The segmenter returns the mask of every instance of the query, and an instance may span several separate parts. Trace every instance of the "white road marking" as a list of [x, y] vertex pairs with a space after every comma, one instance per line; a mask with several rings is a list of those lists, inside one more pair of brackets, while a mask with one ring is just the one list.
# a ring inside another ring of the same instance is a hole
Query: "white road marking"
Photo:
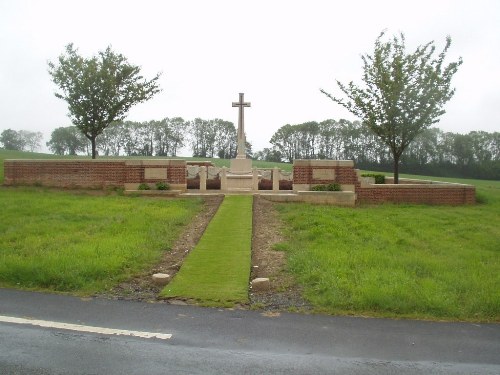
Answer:
[[90, 326], [66, 323], [32, 319], [3, 316], [0, 315], [0, 322], [37, 326], [42, 327], [68, 330], [81, 332], [102, 334], [109, 335], [118, 335], [131, 336], [143, 338], [155, 338], [165, 340], [170, 339], [173, 334], [158, 333], [138, 331], [124, 330]]

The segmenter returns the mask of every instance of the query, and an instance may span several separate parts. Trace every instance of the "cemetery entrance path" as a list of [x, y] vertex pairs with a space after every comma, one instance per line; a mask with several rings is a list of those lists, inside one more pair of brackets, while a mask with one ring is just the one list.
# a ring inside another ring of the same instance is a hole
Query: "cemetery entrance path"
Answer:
[[[273, 250], [274, 245], [283, 241], [281, 223], [274, 207], [275, 203], [265, 200], [255, 195], [253, 206], [252, 268], [251, 279], [258, 277], [271, 277], [271, 287], [269, 291], [249, 292], [250, 305], [268, 310], [286, 310], [290, 308], [307, 310], [311, 307], [302, 297], [300, 288], [294, 281], [292, 276], [285, 271], [286, 261], [284, 252]], [[112, 299], [144, 301], [159, 301], [158, 296], [162, 288], [151, 282], [151, 275], [155, 273], [165, 273], [174, 276], [180, 268], [187, 254], [195, 247], [224, 198], [224, 195], [207, 195], [204, 199], [203, 208], [185, 229], [169, 252], [165, 252], [160, 262], [149, 269], [131, 279], [125, 281], [109, 290], [99, 293], [97, 297]], [[175, 304], [186, 304], [190, 301], [170, 300], [169, 302]], [[250, 306], [239, 306], [244, 308]]]

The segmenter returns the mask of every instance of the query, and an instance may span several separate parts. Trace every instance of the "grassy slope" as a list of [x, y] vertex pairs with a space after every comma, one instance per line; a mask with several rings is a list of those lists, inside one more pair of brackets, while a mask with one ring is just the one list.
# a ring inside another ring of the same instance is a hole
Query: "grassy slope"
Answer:
[[4, 189], [0, 190], [0, 210], [2, 217], [0, 224], [0, 286], [66, 291], [87, 294], [105, 289], [145, 269], [159, 259], [163, 251], [168, 250], [182, 228], [201, 207], [200, 200], [174, 200], [142, 199], [117, 196], [93, 196], [32, 188]]
[[197, 245], [185, 260], [180, 270], [170, 284], [162, 291], [161, 296], [166, 297], [178, 297], [194, 299], [205, 305], [221, 304], [226, 305], [248, 302], [248, 287], [250, 271], [252, 224], [252, 196], [227, 196]]
[[474, 184], [483, 204], [455, 207], [415, 205], [387, 205], [364, 207], [354, 209], [301, 204], [280, 206], [281, 215], [288, 224], [289, 241], [280, 246], [289, 251], [289, 267], [304, 286], [306, 295], [319, 310], [335, 313], [361, 314], [381, 316], [403, 316], [420, 318], [500, 321], [500, 181], [445, 179], [450, 181]]

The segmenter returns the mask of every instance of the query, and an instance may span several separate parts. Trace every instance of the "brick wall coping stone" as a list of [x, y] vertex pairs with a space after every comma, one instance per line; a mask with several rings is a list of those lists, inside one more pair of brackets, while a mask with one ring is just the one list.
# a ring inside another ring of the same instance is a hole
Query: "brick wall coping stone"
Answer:
[[354, 160], [324, 160], [302, 159], [298, 159], [294, 161], [293, 167], [306, 167], [308, 166], [313, 167], [354, 167]]
[[96, 163], [124, 163], [128, 165], [168, 165], [172, 166], [176, 165], [183, 166], [187, 163], [184, 159], [142, 159], [138, 160], [122, 159], [106, 159], [102, 158], [96, 159], [59, 159], [55, 158], [53, 159], [5, 159], [6, 162], [26, 162], [49, 163], [89, 163], [87, 162]]
[[126, 159], [128, 160], [125, 160], [126, 165], [154, 165], [156, 166], [160, 165], [179, 166], [184, 166], [186, 165], [186, 161], [182, 159], [150, 159], [132, 160]]
[[[426, 188], [429, 187], [435, 188], [440, 187], [447, 187], [451, 188], [464, 187], [474, 187], [474, 185], [458, 183], [450, 182], [439, 181], [429, 180], [415, 179], [399, 178], [399, 184], [390, 183], [393, 181], [393, 177], [386, 177], [386, 181], [390, 181], [383, 184], [377, 184], [374, 186], [379, 187], [387, 186], [396, 187], [403, 187], [408, 186], [419, 187], [423, 187], [424, 184]], [[366, 185], [368, 186], [363, 187], [370, 187], [370, 185]]]
[[5, 159], [5, 162], [26, 162], [49, 163], [59, 162], [63, 163], [87, 162], [93, 162], [97, 163], [102, 162], [111, 163], [109, 162], [119, 163], [123, 163], [127, 161], [128, 160], [122, 159], [124, 160], [116, 159], [63, 159], [59, 159], [53, 158], [55, 159]]
[[468, 188], [474, 188], [474, 186], [472, 185], [453, 183], [445, 183], [435, 182], [431, 184], [414, 183], [410, 184], [406, 183], [402, 184], [368, 184], [361, 186], [364, 188], [371, 188], [392, 189], [396, 188], [409, 189], [438, 189], [443, 188], [447, 189]]

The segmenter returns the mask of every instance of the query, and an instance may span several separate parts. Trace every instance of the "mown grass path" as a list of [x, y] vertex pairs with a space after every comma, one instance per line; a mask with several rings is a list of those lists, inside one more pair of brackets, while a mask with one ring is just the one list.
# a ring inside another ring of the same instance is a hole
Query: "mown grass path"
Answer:
[[252, 224], [252, 196], [226, 196], [219, 209], [213, 218], [199, 242], [185, 260], [180, 270], [172, 281], [161, 293], [162, 297], [172, 297], [194, 299], [204, 305], [229, 305], [248, 302], [248, 287], [250, 272]]

